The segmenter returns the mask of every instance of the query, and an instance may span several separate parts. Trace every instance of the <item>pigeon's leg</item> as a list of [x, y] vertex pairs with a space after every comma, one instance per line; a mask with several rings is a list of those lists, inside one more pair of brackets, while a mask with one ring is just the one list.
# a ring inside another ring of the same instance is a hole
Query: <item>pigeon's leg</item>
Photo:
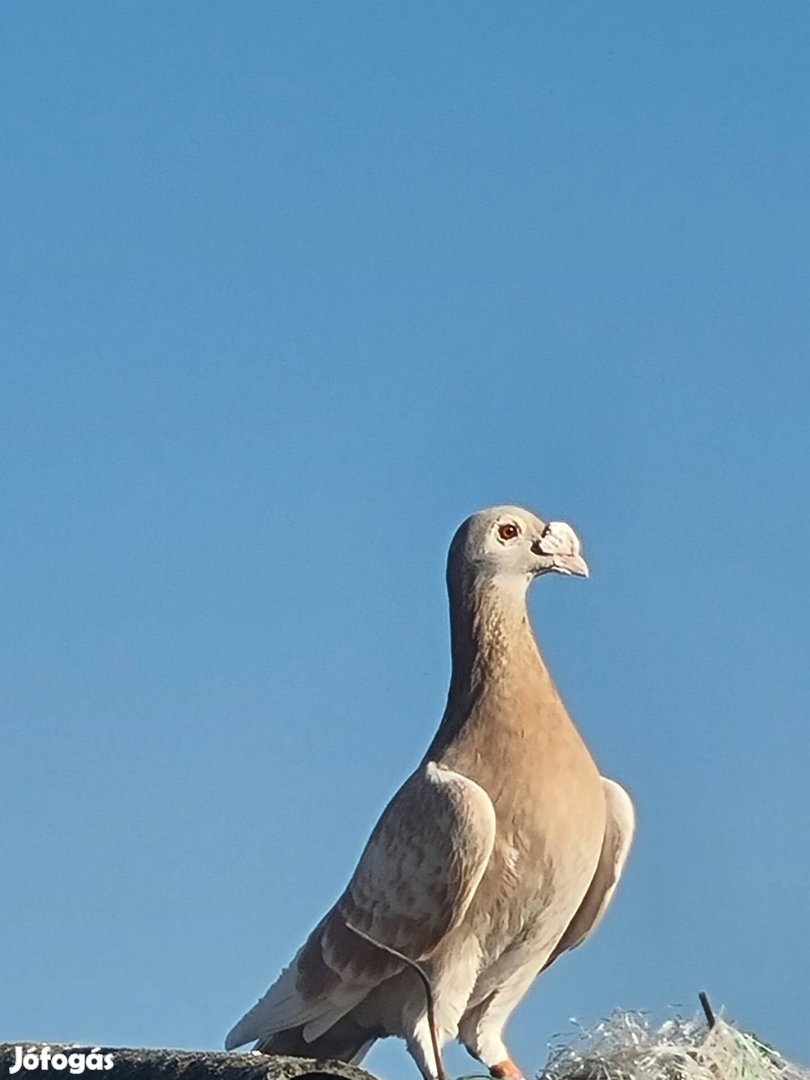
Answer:
[[[435, 1013], [436, 1040], [440, 1056], [444, 1046], [458, 1035], [460, 1020], [475, 983], [480, 964], [481, 952], [477, 939], [458, 937], [454, 945], [447, 947], [444, 955], [438, 963], [424, 965], [424, 970], [431, 984]], [[408, 1048], [426, 1080], [438, 1080], [441, 1070], [437, 1069], [425, 994], [422, 986], [415, 986], [404, 1018], [404, 1032]]]
[[490, 1068], [490, 1075], [497, 1080], [525, 1080], [521, 1070], [511, 1058], [507, 1058]]
[[470, 1033], [464, 1021], [460, 1026], [459, 1037], [468, 1051], [485, 1065], [495, 1080], [525, 1080], [522, 1069], [512, 1059], [502, 1037], [502, 1029], [506, 1021], [506, 1017], [499, 1021], [490, 1016], [484, 1027], [478, 1027], [475, 1034]]
[[534, 980], [537, 969], [532, 965], [524, 965], [484, 1000], [467, 1011], [459, 1024], [459, 1039], [470, 1053], [484, 1064], [496, 1080], [523, 1080], [524, 1074], [511, 1058], [503, 1039], [503, 1030], [509, 1017]]
[[[411, 1032], [406, 1037], [407, 1047], [418, 1067], [424, 1080], [439, 1080], [440, 1073], [436, 1062], [429, 1022], [425, 1013], [414, 1024]], [[447, 1036], [439, 1029], [437, 1036], [440, 1055], [443, 1046], [447, 1041]]]

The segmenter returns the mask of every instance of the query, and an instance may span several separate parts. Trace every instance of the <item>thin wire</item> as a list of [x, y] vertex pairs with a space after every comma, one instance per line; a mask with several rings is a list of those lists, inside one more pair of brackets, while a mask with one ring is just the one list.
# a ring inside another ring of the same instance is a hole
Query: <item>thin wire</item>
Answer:
[[418, 963], [392, 947], [378, 941], [349, 922], [344, 920], [347, 927], [362, 939], [393, 956], [415, 971], [423, 985], [425, 992], [427, 1007], [427, 1018], [436, 1065], [437, 1076], [438, 1080], [448, 1080], [440, 1053], [435, 1018], [435, 1000], [432, 985], [428, 976], [422, 967]]

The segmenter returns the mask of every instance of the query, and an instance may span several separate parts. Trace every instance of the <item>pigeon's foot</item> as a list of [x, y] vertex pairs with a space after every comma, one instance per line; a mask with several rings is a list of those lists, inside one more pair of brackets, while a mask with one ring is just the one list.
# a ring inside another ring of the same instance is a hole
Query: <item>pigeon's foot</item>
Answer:
[[525, 1080], [521, 1069], [511, 1059], [507, 1059], [492, 1066], [489, 1071], [491, 1076], [497, 1080]]

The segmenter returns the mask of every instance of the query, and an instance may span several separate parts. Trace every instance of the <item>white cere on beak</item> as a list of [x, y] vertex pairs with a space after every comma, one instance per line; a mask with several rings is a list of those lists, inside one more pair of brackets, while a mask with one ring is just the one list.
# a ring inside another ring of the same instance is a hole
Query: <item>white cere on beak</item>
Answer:
[[588, 566], [581, 554], [581, 544], [573, 528], [565, 522], [549, 522], [536, 544], [537, 552], [552, 557], [553, 569], [561, 573], [585, 577], [589, 575]]

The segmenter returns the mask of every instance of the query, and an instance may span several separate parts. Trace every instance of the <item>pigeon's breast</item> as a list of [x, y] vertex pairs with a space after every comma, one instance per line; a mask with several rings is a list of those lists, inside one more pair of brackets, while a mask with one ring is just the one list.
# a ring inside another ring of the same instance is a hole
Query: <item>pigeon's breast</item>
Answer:
[[532, 807], [508, 805], [511, 800], [497, 800], [496, 811], [498, 830], [493, 855], [468, 913], [469, 929], [481, 942], [483, 967], [493, 963], [507, 950], [525, 943], [531, 945], [537, 954], [549, 954], [571, 921], [593, 878], [601, 850], [605, 824], [604, 800], [598, 775], [594, 786], [586, 772], [579, 780], [579, 799], [540, 799]]
[[475, 935], [481, 945], [482, 971], [495, 966], [504, 954], [529, 952], [537, 970], [566, 930], [594, 876], [604, 838], [606, 813], [601, 779], [594, 760], [567, 714], [561, 711], [532, 730], [504, 724], [485, 754], [461, 741], [454, 767], [481, 785], [492, 800], [496, 817], [496, 840], [492, 856], [464, 920], [466, 931]]

